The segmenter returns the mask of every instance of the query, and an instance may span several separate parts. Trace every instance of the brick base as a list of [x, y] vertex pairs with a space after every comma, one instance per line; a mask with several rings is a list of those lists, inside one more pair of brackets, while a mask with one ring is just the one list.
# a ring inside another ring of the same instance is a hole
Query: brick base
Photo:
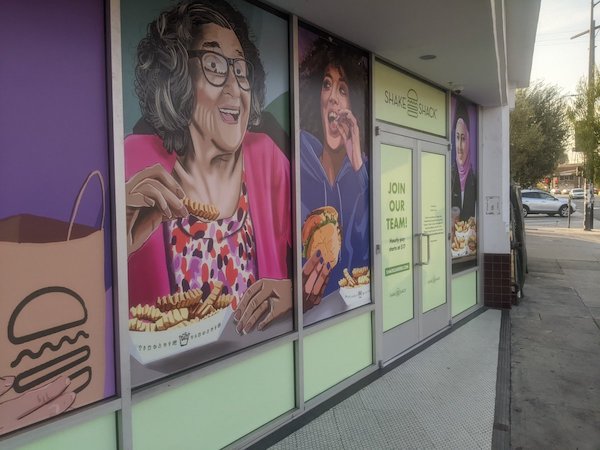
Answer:
[[514, 295], [512, 290], [511, 281], [511, 263], [510, 254], [492, 254], [486, 253], [484, 256], [484, 287], [484, 305], [490, 307], [495, 308], [510, 309]]

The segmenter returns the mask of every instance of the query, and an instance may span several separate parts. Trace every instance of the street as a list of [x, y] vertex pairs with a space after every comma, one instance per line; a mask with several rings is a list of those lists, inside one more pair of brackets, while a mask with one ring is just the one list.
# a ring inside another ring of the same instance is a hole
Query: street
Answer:
[[[546, 214], [530, 214], [525, 219], [525, 224], [526, 228], [564, 228], [568, 227], [569, 217], [549, 216]], [[583, 229], [584, 213], [584, 199], [572, 200], [572, 201], [576, 206], [576, 211], [570, 216], [570, 229]], [[594, 229], [600, 229], [600, 198], [596, 196], [594, 206]], [[565, 195], [556, 195], [556, 197], [569, 198]]]

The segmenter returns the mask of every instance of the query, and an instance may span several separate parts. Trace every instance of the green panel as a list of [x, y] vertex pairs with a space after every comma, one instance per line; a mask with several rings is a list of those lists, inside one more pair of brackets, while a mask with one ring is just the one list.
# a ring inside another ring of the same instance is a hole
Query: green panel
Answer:
[[386, 331], [413, 318], [414, 314], [413, 299], [413, 279], [412, 198], [413, 194], [412, 177], [412, 150], [383, 144], [380, 146], [381, 156], [381, 205], [382, 265], [383, 327]]
[[35, 441], [32, 443], [19, 448], [19, 450], [78, 450], [82, 449], [89, 450], [106, 450], [117, 449], [116, 424], [116, 419], [114, 414], [110, 414], [73, 427], [65, 428], [48, 437]]
[[402, 72], [386, 64], [377, 61], [374, 66], [374, 79], [375, 113], [377, 119], [445, 137], [447, 133], [446, 95], [444, 91], [421, 81]]
[[452, 291], [452, 315], [453, 317], [473, 306], [477, 303], [477, 271], [473, 271], [463, 275], [457, 276], [453, 278], [451, 287]]
[[281, 127], [284, 132], [289, 136], [290, 132], [290, 124], [288, 119], [289, 115], [290, 106], [289, 101], [289, 95], [286, 91], [286, 93], [282, 94], [272, 102], [266, 106], [264, 111], [271, 113]]
[[422, 312], [424, 313], [434, 308], [446, 303], [446, 249], [447, 245], [446, 236], [446, 182], [445, 173], [446, 161], [444, 155], [423, 152], [421, 158], [421, 232], [429, 234], [429, 243], [423, 235], [421, 248], [422, 262], [427, 262], [427, 248], [429, 244], [429, 263], [423, 265], [422, 278]]
[[154, 450], [176, 449], [181, 450], [214, 449], [221, 448], [295, 407], [294, 356], [293, 343], [287, 343], [211, 374], [136, 404], [133, 408], [133, 437], [135, 449]]
[[308, 336], [304, 340], [304, 398], [308, 400], [372, 364], [373, 359], [372, 352], [372, 334], [371, 313], [367, 313], [346, 321]]

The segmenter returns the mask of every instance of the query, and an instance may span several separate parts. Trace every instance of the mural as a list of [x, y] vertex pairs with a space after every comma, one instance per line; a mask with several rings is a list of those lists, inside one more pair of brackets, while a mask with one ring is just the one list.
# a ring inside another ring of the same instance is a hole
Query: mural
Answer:
[[367, 104], [368, 96], [368, 58], [364, 53], [342, 42], [314, 32], [305, 27], [299, 27], [300, 133], [301, 204], [303, 260], [303, 296], [304, 324], [308, 325], [370, 302], [370, 238]]
[[451, 121], [452, 127], [451, 142], [452, 150], [451, 189], [451, 215], [452, 219], [451, 234], [451, 253], [453, 261], [453, 272], [477, 265], [477, 192], [478, 188], [476, 171], [477, 165], [477, 108], [474, 104], [468, 103], [460, 97], [452, 96], [451, 101]]
[[[104, 7], [102, 2], [86, 2], [79, 6], [60, 0], [52, 5], [39, 4], [35, 12], [21, 2], [8, 2], [8, 17], [28, 17], [28, 33], [22, 33], [22, 21], [7, 23], [3, 30], [10, 35], [20, 34], [19, 47], [22, 51], [7, 54], [0, 76], [0, 85], [6, 87], [0, 107], [2, 161], [0, 171], [0, 331], [0, 436], [114, 395], [115, 391], [111, 249], [109, 202], [107, 188], [109, 157], [105, 70]], [[49, 15], [58, 23], [70, 23], [59, 33], [46, 33]], [[69, 48], [69, 59], [63, 56]], [[31, 54], [44, 55], [32, 59]]]
[[[125, 143], [131, 355], [134, 386], [229, 353], [292, 330], [291, 208], [288, 115], [277, 117], [264, 106], [271, 85], [280, 87], [279, 96], [287, 96], [289, 88], [282, 80], [289, 80], [287, 46], [287, 21], [251, 5], [205, 0], [181, 3], [167, 8], [150, 21], [134, 52], [135, 80], [125, 80], [134, 85], [139, 104], [139, 117]], [[254, 37], [261, 29], [282, 30], [278, 38], [283, 46], [277, 55], [262, 47]], [[124, 14], [123, 30], [133, 27], [136, 15]], [[263, 60], [268, 59], [274, 70], [267, 72]]]

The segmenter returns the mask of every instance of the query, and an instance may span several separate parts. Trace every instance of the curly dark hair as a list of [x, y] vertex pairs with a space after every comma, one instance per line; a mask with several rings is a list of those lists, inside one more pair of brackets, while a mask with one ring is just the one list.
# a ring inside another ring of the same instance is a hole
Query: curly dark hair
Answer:
[[343, 73], [347, 81], [352, 112], [355, 117], [361, 130], [361, 148], [365, 150], [367, 124], [365, 111], [368, 100], [368, 61], [366, 56], [352, 47], [340, 41], [328, 39], [322, 36], [318, 36], [302, 61], [299, 68], [300, 86], [300, 127], [317, 137], [320, 141], [324, 143], [324, 134], [320, 109], [320, 102], [321, 88], [326, 67], [330, 65]]
[[163, 12], [147, 28], [147, 34], [140, 42], [137, 49], [137, 61], [135, 71], [135, 90], [139, 99], [142, 116], [161, 138], [165, 147], [169, 153], [175, 152], [179, 155], [184, 155], [191, 141], [189, 126], [195, 105], [193, 82], [196, 72], [191, 69], [188, 53], [202, 36], [202, 26], [213, 23], [233, 31], [240, 42], [246, 59], [250, 61], [254, 68], [249, 126], [258, 125], [265, 100], [265, 73], [257, 47], [250, 39], [249, 30], [243, 15], [223, 0], [186, 0]]

